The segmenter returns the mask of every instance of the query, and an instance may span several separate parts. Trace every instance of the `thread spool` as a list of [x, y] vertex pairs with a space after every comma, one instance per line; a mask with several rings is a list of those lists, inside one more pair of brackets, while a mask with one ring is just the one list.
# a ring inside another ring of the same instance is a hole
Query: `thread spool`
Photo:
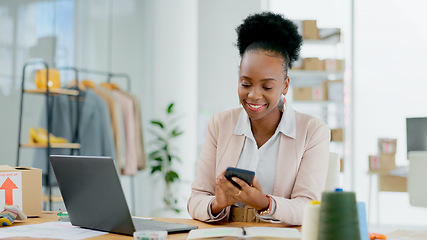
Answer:
[[319, 217], [320, 209], [320, 201], [311, 201], [310, 204], [307, 204], [304, 209], [303, 215], [302, 228], [302, 240], [317, 240], [318, 234]]
[[322, 192], [322, 203], [320, 209], [318, 239], [321, 240], [339, 239], [354, 240], [360, 240], [360, 235], [358, 217], [356, 198], [354, 192], [341, 192], [338, 191], [334, 192]]

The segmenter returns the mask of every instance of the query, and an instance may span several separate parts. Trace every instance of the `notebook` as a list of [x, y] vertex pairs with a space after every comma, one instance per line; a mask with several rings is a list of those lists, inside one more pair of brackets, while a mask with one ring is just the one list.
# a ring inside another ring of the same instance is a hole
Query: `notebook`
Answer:
[[217, 228], [203, 229], [191, 230], [188, 235], [187, 240], [197, 240], [221, 238], [225, 239], [229, 238], [250, 239], [270, 239], [274, 240], [278, 239], [295, 240], [300, 240], [301, 236], [300, 232], [296, 228], [273, 227], [244, 227], [240, 228], [230, 227], [225, 227], [223, 228]]
[[198, 227], [196, 226], [145, 219], [131, 217], [121, 185], [114, 161], [111, 157], [68, 156], [64, 155], [51, 155], [50, 160], [72, 225], [78, 226], [85, 228], [121, 234], [132, 235], [135, 231], [148, 230], [165, 230], [169, 233], [187, 232]]

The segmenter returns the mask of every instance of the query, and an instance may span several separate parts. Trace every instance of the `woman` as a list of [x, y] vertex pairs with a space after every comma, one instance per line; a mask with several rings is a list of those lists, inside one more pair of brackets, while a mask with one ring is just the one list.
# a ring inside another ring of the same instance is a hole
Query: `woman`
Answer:
[[[199, 159], [197, 172], [187, 207], [191, 216], [202, 221], [218, 221], [226, 218], [232, 221], [277, 221], [292, 225], [301, 225], [303, 207], [311, 200], [319, 200], [325, 184], [328, 162], [330, 131], [326, 124], [316, 118], [295, 111], [287, 105], [284, 97], [287, 93], [290, 81], [288, 71], [298, 56], [302, 41], [295, 24], [280, 15], [267, 12], [248, 16], [236, 30], [238, 35], [237, 45], [241, 56], [238, 86], [238, 95], [243, 108], [235, 109], [214, 115], [208, 124], [205, 142]], [[236, 177], [232, 179], [241, 186], [241, 190], [224, 177], [224, 169], [231, 166], [255, 171], [256, 175], [252, 187]]]

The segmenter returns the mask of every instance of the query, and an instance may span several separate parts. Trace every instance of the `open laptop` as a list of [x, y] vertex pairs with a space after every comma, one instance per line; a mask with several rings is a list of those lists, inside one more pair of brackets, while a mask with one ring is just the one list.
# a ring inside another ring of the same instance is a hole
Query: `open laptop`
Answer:
[[114, 160], [110, 157], [69, 156], [63, 155], [51, 155], [50, 158], [65, 205], [72, 225], [79, 226], [85, 228], [122, 234], [131, 235], [136, 231], [147, 230], [165, 230], [169, 233], [187, 232], [198, 227], [196, 226], [175, 223], [171, 223], [145, 219], [132, 218], [129, 211], [117, 172]]

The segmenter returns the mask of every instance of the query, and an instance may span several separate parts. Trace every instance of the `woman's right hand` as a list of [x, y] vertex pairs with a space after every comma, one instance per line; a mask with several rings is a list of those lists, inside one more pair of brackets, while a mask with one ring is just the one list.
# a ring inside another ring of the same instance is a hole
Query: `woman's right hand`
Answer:
[[236, 199], [228, 195], [222, 190], [221, 185], [226, 184], [227, 184], [227, 180], [224, 175], [225, 171], [223, 173], [218, 176], [217, 177], [216, 182], [215, 195], [215, 199], [212, 201], [211, 206], [211, 213], [215, 215], [222, 211], [225, 208], [238, 202]]

